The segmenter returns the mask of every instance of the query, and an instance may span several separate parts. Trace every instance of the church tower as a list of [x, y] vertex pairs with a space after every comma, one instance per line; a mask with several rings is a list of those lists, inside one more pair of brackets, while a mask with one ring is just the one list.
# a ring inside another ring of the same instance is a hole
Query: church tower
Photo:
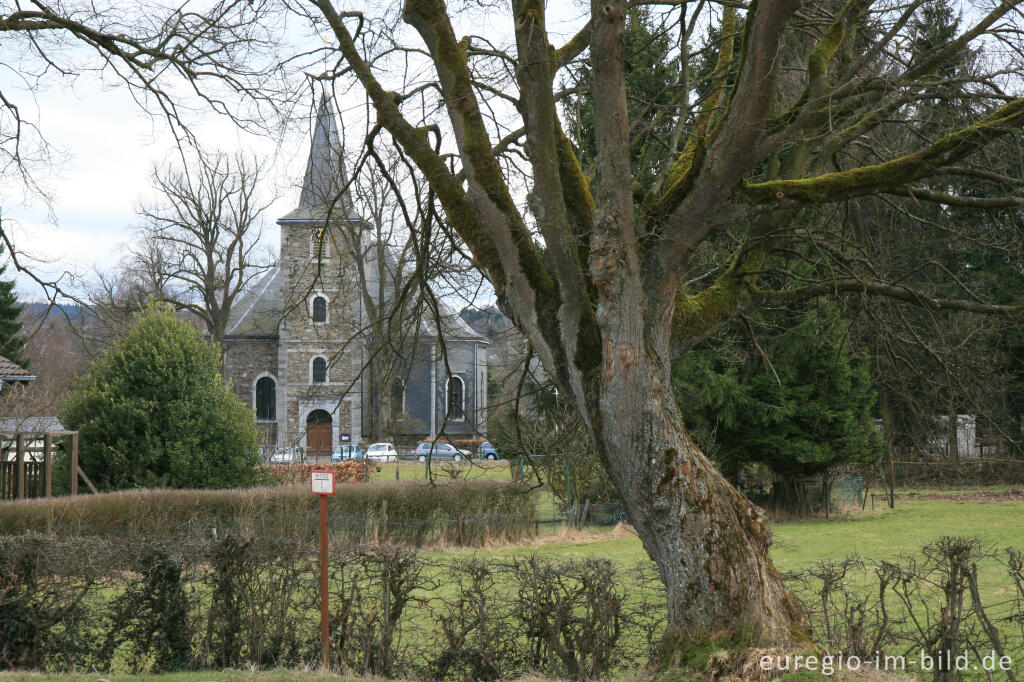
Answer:
[[253, 416], [263, 435], [265, 455], [286, 449], [315, 458], [327, 458], [338, 445], [360, 443], [364, 436], [410, 440], [439, 435], [469, 437], [485, 434], [487, 413], [487, 339], [474, 332], [442, 299], [437, 302], [441, 317], [417, 316], [396, 323], [410, 340], [404, 354], [402, 384], [391, 386], [401, 392], [401, 408], [388, 416], [372, 407], [383, 391], [374, 384], [373, 372], [364, 371], [373, 341], [355, 259], [360, 258], [366, 278], [367, 296], [379, 308], [395, 289], [394, 280], [403, 267], [389, 246], [376, 243], [367, 223], [356, 213], [349, 193], [336, 112], [332, 100], [325, 96], [318, 105], [309, 156], [297, 207], [277, 221], [280, 227], [280, 260], [233, 307], [224, 343], [225, 377], [238, 397], [253, 409]]
[[325, 95], [319, 104], [306, 171], [297, 208], [278, 220], [281, 238], [280, 261], [283, 308], [278, 335], [279, 384], [277, 402], [284, 432], [278, 442], [298, 445], [310, 456], [326, 456], [339, 444], [360, 442], [361, 406], [358, 377], [361, 369], [361, 346], [359, 341], [361, 310], [351, 239], [358, 240], [364, 221], [353, 213], [335, 109], [331, 99]]

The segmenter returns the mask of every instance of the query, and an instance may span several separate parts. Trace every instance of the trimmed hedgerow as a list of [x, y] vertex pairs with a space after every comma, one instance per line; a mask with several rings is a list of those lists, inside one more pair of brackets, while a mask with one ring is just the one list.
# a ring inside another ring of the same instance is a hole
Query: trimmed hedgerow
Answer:
[[[231, 532], [259, 537], [313, 540], [318, 526], [318, 501], [305, 484], [235, 490], [142, 490], [6, 503], [0, 507], [0, 534], [43, 533], [169, 537], [181, 535], [215, 536]], [[482, 480], [361, 484], [340, 484], [329, 502], [331, 540], [350, 543], [387, 542], [414, 545], [478, 545], [494, 540], [514, 541], [534, 532], [535, 508], [527, 488], [507, 483]]]
[[310, 473], [315, 470], [322, 471], [330, 471], [335, 473], [335, 483], [362, 483], [368, 481], [368, 468], [372, 465], [365, 460], [352, 460], [348, 461], [324, 463], [311, 463], [273, 464], [262, 468], [266, 477], [277, 484], [286, 485], [309, 485]]
[[[295, 541], [259, 539], [231, 535], [218, 539], [184, 538], [156, 541], [145, 538], [30, 536], [0, 538], [0, 670], [159, 672], [178, 669], [312, 667], [322, 659], [319, 629], [319, 570], [316, 549]], [[329, 658], [332, 669], [363, 675], [439, 680], [505, 680], [534, 672], [579, 680], [604, 678], [611, 670], [641, 666], [652, 656], [664, 626], [664, 595], [652, 564], [625, 570], [606, 560], [435, 558], [393, 545], [333, 548], [329, 558], [331, 623]]]

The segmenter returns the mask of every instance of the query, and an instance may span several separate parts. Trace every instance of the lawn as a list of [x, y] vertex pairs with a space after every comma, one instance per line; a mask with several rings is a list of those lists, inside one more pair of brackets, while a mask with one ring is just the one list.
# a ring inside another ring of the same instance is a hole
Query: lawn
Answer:
[[[945, 535], [974, 537], [997, 547], [1024, 547], [1024, 502], [994, 502], [931, 500], [897, 499], [896, 508], [872, 511], [851, 510], [839, 518], [777, 522], [772, 525], [773, 537], [772, 557], [781, 571], [799, 570], [826, 558], [838, 559], [853, 555], [870, 559], [884, 559], [912, 551]], [[648, 560], [638, 538], [627, 530], [606, 528], [542, 536], [534, 542], [489, 549], [488, 554], [501, 557], [534, 553], [555, 557], [574, 557], [601, 556], [624, 562]], [[454, 553], [467, 554], [473, 550], [450, 550]]]
[[[110, 682], [272, 682], [289, 682], [299, 678], [316, 682], [365, 682], [369, 678], [325, 674], [315, 671], [271, 670], [269, 671], [211, 671], [189, 672], [142, 675], [114, 674], [57, 674], [19, 673], [0, 673], [0, 681], [7, 682], [96, 682], [101, 679]], [[383, 678], [376, 678], [379, 682], [383, 682]]]

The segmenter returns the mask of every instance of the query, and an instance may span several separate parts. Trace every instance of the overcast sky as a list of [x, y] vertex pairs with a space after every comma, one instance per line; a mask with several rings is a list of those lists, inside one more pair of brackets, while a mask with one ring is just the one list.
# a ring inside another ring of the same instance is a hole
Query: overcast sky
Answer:
[[[54, 163], [35, 172], [53, 199], [51, 207], [36, 194], [26, 195], [15, 182], [5, 182], [2, 195], [5, 225], [19, 250], [33, 257], [47, 260], [35, 268], [53, 278], [65, 273], [80, 277], [96, 267], [107, 271], [118, 264], [138, 222], [136, 205], [150, 193], [150, 175], [154, 165], [176, 160], [176, 147], [165, 123], [146, 116], [123, 89], [105, 88], [90, 77], [80, 79], [73, 91], [60, 89], [39, 93], [37, 117], [47, 139], [59, 151]], [[272, 219], [289, 211], [299, 200], [294, 187], [301, 177], [308, 152], [308, 137], [295, 132], [280, 142], [242, 132], [229, 121], [211, 114], [196, 130], [207, 146], [228, 150], [243, 149], [268, 159], [270, 181], [263, 191], [280, 196], [269, 211], [265, 238], [270, 246], [277, 245], [278, 233]], [[40, 288], [25, 275], [18, 275], [18, 288], [26, 301], [40, 298]]]
[[[100, 81], [96, 76], [84, 75], [72, 83], [55, 78], [47, 88], [27, 87], [16, 72], [0, 68], [0, 92], [15, 94], [23, 116], [38, 126], [57, 153], [50, 163], [35, 167], [35, 175], [53, 199], [49, 204], [36, 194], [28, 193], [11, 176], [0, 177], [0, 208], [3, 212], [4, 226], [25, 262], [32, 258], [34, 271], [51, 280], [62, 276], [62, 287], [80, 292], [80, 278], [97, 269], [109, 271], [118, 265], [137, 225], [136, 207], [149, 193], [152, 167], [176, 159], [174, 141], [165, 123], [143, 113], [124, 87]], [[241, 132], [229, 121], [210, 113], [193, 129], [208, 149], [245, 150], [266, 158], [268, 184], [264, 191], [278, 198], [268, 211], [264, 235], [265, 243], [276, 253], [279, 234], [274, 220], [294, 208], [309, 148], [309, 122], [294, 126], [284, 139], [274, 140]], [[578, 30], [580, 13], [574, 2], [555, 2], [549, 9], [549, 29], [556, 43]], [[473, 33], [504, 34], [508, 18], [505, 9], [459, 19], [468, 19]], [[351, 92], [352, 101], [339, 101], [346, 124], [360, 128], [345, 140], [350, 145], [362, 137], [361, 117], [345, 115], [362, 106], [361, 93]], [[24, 274], [16, 276], [22, 300], [42, 300], [41, 288]], [[11, 63], [10, 55], [1, 54], [4, 63]]]

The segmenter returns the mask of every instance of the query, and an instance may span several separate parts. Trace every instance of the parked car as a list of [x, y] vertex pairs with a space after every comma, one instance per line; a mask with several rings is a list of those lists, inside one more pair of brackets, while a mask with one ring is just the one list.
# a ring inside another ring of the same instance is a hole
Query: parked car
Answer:
[[353, 459], [354, 460], [363, 459], [364, 456], [358, 444], [344, 444], [335, 447], [332, 453], [332, 461], [336, 462], [340, 461]]
[[296, 461], [295, 452], [290, 448], [284, 448], [276, 450], [270, 457], [269, 460], [272, 463], [291, 463]]
[[428, 453], [432, 461], [443, 460], [461, 461], [470, 458], [470, 453], [465, 450], [461, 450], [448, 443], [426, 441], [419, 443], [413, 453], [421, 462], [426, 460]]
[[388, 462], [398, 462], [398, 454], [393, 444], [388, 442], [373, 443], [368, 447], [365, 454], [367, 459]]
[[486, 441], [481, 443], [478, 450], [478, 454], [486, 460], [493, 461], [499, 459], [499, 454], [495, 447], [490, 444], [490, 442]]

